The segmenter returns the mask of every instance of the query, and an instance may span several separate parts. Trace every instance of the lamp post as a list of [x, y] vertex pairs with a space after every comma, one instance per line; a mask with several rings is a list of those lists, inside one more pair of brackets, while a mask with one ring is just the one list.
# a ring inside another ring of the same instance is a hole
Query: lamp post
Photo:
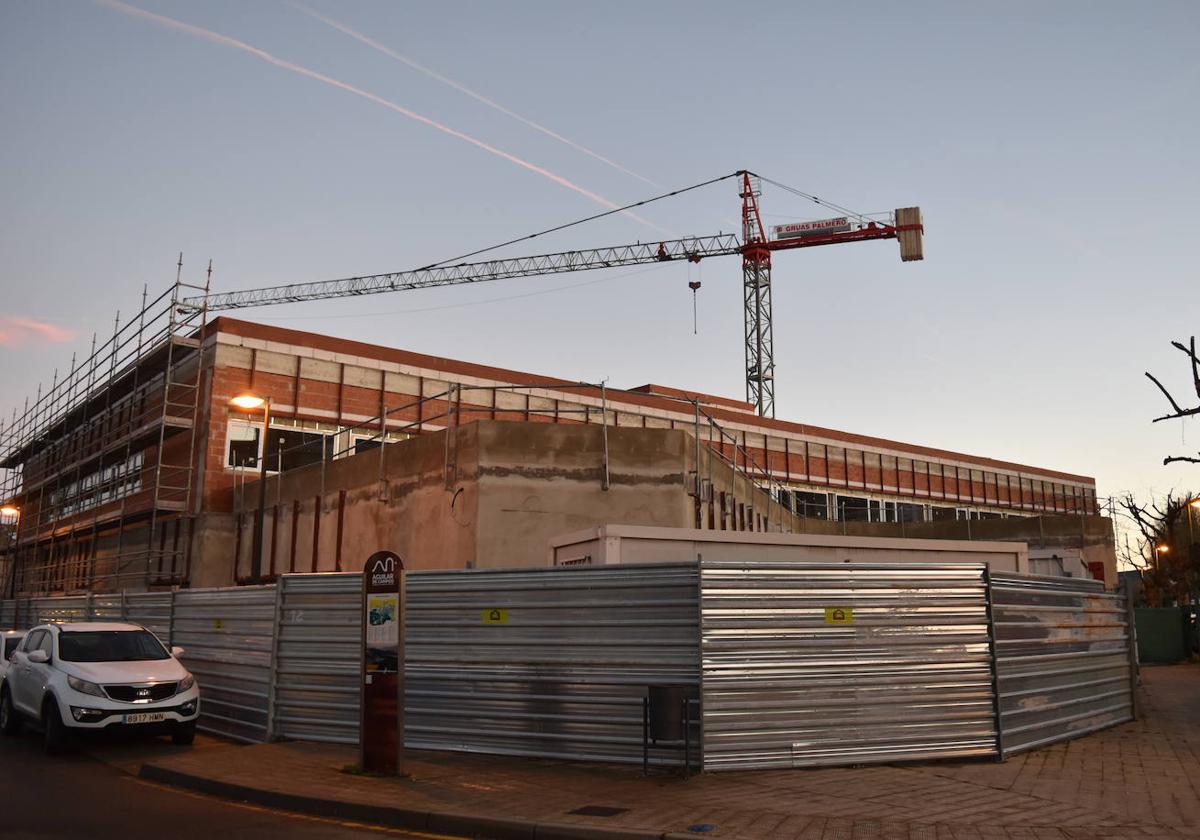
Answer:
[[1200, 508], [1200, 498], [1194, 498], [1188, 504], [1188, 515], [1187, 517], [1189, 533], [1189, 558], [1192, 552], [1192, 547], [1195, 543], [1193, 520], [1193, 511]]
[[1159, 544], [1155, 543], [1153, 547], [1154, 555], [1154, 562], [1155, 568], [1157, 571], [1159, 564], [1159, 555], [1169, 553], [1170, 547], [1165, 544]]
[[1193, 605], [1198, 601], [1195, 587], [1198, 575], [1197, 571], [1197, 556], [1193, 520], [1193, 512], [1200, 509], [1200, 498], [1193, 498], [1187, 505], [1187, 515], [1189, 535], [1188, 553], [1189, 567], [1188, 572], [1192, 577], [1193, 582], [1192, 599]]
[[251, 580], [257, 582], [261, 577], [265, 520], [267, 462], [266, 458], [268, 441], [271, 401], [269, 397], [260, 397], [249, 393], [231, 399], [231, 405], [247, 410], [263, 408], [263, 423], [260, 438], [262, 450], [258, 458], [260, 468], [258, 509], [253, 532]]
[[7, 546], [10, 566], [9, 574], [8, 593], [9, 598], [15, 597], [17, 572], [16, 541], [17, 541], [20, 509], [13, 505], [7, 504], [0, 507], [0, 518], [12, 520], [13, 532], [10, 537], [9, 545]]

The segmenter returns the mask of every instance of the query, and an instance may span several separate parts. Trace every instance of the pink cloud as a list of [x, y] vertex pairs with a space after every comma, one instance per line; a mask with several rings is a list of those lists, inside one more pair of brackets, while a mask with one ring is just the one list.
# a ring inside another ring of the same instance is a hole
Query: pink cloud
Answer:
[[0, 318], [0, 347], [17, 347], [32, 343], [61, 343], [71, 340], [74, 336], [74, 332], [66, 327], [33, 319], [14, 317]]

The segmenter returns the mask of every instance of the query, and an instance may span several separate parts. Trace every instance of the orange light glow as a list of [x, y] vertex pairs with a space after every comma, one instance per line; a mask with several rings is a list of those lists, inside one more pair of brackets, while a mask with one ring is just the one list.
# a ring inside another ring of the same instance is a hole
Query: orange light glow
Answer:
[[249, 410], [260, 408], [267, 401], [263, 398], [250, 394], [244, 394], [233, 398], [229, 403], [237, 407]]

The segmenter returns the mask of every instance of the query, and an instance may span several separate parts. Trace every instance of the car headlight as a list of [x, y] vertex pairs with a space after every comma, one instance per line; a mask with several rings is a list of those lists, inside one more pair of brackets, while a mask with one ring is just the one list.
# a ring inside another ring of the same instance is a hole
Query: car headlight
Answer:
[[195, 685], [195, 679], [193, 675], [189, 673], [178, 683], [177, 690], [179, 692], [187, 691]]
[[67, 676], [68, 685], [73, 689], [79, 692], [99, 697], [106, 696], [100, 686], [94, 683], [72, 676]]

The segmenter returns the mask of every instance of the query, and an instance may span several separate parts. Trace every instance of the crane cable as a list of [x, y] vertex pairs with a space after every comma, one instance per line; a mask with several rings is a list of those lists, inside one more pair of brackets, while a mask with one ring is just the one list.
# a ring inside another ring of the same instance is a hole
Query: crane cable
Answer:
[[686, 187], [658, 195], [644, 200], [553, 227], [460, 255], [429, 264], [417, 270], [428, 270], [448, 263], [457, 262], [514, 244], [559, 231], [655, 202], [667, 198], [688, 192], [745, 174], [744, 169]]
[[799, 190], [752, 172], [749, 173], [763, 181], [793, 194], [806, 199], [844, 215], [856, 218], [859, 222], [865, 225], [875, 221], [865, 215]]

